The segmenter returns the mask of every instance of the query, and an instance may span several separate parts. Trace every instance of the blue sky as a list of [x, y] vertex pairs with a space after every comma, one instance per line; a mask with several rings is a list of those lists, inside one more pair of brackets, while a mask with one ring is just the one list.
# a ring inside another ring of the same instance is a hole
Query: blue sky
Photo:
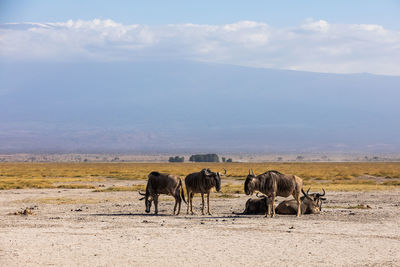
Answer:
[[167, 1], [61, 1], [39, 0], [35, 1], [19, 0], [10, 1], [0, 0], [0, 61], [127, 61], [150, 60], [187, 60], [266, 68], [335, 73], [368, 73], [400, 76], [400, 1], [380, 1], [364, 0], [344, 1], [340, 0], [330, 1]]
[[0, 0], [0, 22], [57, 22], [71, 19], [91, 20], [95, 18], [109, 19], [126, 24], [146, 24], [153, 25], [175, 23], [218, 24], [232, 23], [243, 20], [248, 20], [264, 22], [276, 27], [286, 27], [300, 24], [304, 19], [311, 18], [317, 20], [322, 19], [334, 23], [357, 24], [378, 24], [390, 29], [400, 29], [400, 0], [394, 0], [337, 0], [323, 1], [319, 0], [297, 1], [290, 0], [272, 1], [229, 1], [225, 0], [215, 1], [210, 0], [196, 1], [160, 1], [132, 1], [122, 0], [106, 1], [102, 0], [94, 1], [71, 0], [67, 1], [41, 0]]

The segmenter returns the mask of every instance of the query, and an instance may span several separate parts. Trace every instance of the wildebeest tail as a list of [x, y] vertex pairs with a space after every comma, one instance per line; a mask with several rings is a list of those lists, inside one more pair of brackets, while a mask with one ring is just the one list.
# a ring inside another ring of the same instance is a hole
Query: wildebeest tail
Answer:
[[179, 177], [179, 188], [181, 197], [185, 203], [186, 205], [187, 203], [185, 199], [184, 192], [184, 191], [181, 179]]

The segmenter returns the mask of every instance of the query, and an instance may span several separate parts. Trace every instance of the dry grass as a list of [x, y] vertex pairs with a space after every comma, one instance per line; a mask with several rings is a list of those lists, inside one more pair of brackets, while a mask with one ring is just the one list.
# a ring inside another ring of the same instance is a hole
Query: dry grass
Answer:
[[114, 186], [103, 189], [97, 189], [92, 192], [110, 192], [127, 191], [141, 191], [145, 190], [145, 185], [133, 185], [131, 186]]
[[[143, 186], [137, 187], [112, 187], [104, 189], [98, 189], [91, 183], [105, 180], [107, 178], [129, 180], [147, 179], [148, 172], [155, 171], [177, 174], [183, 178], [188, 174], [206, 167], [216, 171], [226, 168], [228, 172], [226, 179], [243, 181], [248, 173], [249, 169], [254, 169], [257, 174], [273, 169], [278, 170], [283, 173], [290, 173], [295, 174], [303, 178], [305, 185], [315, 187], [318, 191], [322, 186], [327, 190], [341, 191], [388, 190], [400, 188], [400, 179], [390, 179], [400, 177], [400, 163], [373, 163], [366, 163], [0, 163], [0, 190], [10, 189], [31, 188], [82, 188], [95, 189], [99, 191], [129, 191], [144, 190]], [[243, 193], [242, 184], [228, 184], [222, 187], [223, 194]], [[357, 177], [365, 176], [380, 177], [382, 179], [361, 179]]]

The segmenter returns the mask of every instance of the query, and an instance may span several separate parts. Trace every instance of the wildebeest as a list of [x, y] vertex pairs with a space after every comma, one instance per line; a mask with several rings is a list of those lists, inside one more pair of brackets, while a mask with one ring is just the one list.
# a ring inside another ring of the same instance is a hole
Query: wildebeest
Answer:
[[[324, 194], [316, 193], [308, 194], [308, 193], [310, 189], [307, 190], [307, 193], [302, 189], [303, 196], [301, 198], [301, 214], [318, 214], [321, 212], [322, 208], [322, 200], [326, 200], [326, 198], [322, 198], [325, 194], [325, 190], [323, 189]], [[275, 210], [277, 214], [284, 214], [289, 215], [296, 214], [297, 208], [297, 204], [295, 200], [286, 200], [284, 201], [283, 201], [277, 206]]]
[[199, 172], [192, 173], [186, 176], [185, 181], [186, 188], [188, 201], [187, 206], [187, 214], [189, 214], [189, 205], [191, 214], [194, 214], [192, 209], [193, 207], [193, 199], [194, 193], [201, 193], [202, 201], [202, 215], [204, 215], [204, 194], [207, 194], [207, 212], [210, 216], [209, 197], [210, 191], [214, 186], [219, 193], [221, 186], [221, 176], [226, 174], [226, 169], [223, 175], [219, 172], [213, 172], [209, 169], [203, 169]]
[[[296, 199], [298, 206], [297, 212], [297, 216], [300, 216], [301, 212], [300, 207], [300, 196], [302, 188], [303, 183], [302, 179], [297, 176], [288, 174], [283, 174], [277, 171], [271, 170], [257, 176], [249, 170], [249, 173], [246, 179], [244, 186], [244, 190], [247, 195], [251, 195], [256, 190], [257, 190], [264, 194], [269, 198], [271, 198], [267, 206], [266, 216], [271, 215], [273, 218], [275, 215], [275, 198], [278, 196], [287, 197], [291, 194]], [[272, 209], [272, 215], [270, 214]]]
[[325, 196], [325, 190], [322, 188], [323, 193], [322, 194], [318, 193], [311, 193], [311, 194], [309, 193], [310, 187], [307, 191], [307, 195], [308, 195], [316, 201], [318, 206], [319, 206], [320, 211], [322, 211], [322, 201], [324, 201], [327, 199], [322, 196]]
[[139, 190], [139, 194], [145, 196], [140, 199], [141, 200], [145, 199], [146, 212], [149, 213], [151, 207], [152, 201], [154, 201], [155, 209], [155, 214], [158, 214], [158, 198], [160, 194], [166, 194], [171, 195], [175, 198], [175, 202], [173, 214], [175, 214], [176, 208], [178, 204], [178, 211], [175, 215], [179, 215], [181, 207], [182, 198], [185, 203], [187, 203], [185, 199], [184, 194], [182, 182], [179, 176], [153, 171], [149, 174], [147, 183], [146, 188], [146, 193], [141, 193]]
[[[307, 193], [303, 192], [303, 196], [300, 198], [301, 202], [301, 214], [319, 214], [322, 209], [322, 200], [327, 200], [321, 196], [325, 196], [325, 191], [323, 188], [323, 194], [317, 193], [308, 193], [310, 189], [308, 189]], [[256, 214], [254, 215], [265, 214], [267, 209], [267, 202], [268, 198], [264, 195], [259, 196], [257, 192], [257, 199], [252, 198], [248, 199], [245, 205], [245, 210], [240, 214], [245, 215]], [[297, 204], [296, 200], [292, 199], [293, 200], [283, 200], [275, 209], [276, 214], [286, 214], [295, 215], [297, 212]]]
[[267, 198], [265, 195], [259, 196], [257, 192], [257, 199], [251, 198], [247, 200], [245, 206], [245, 210], [240, 214], [246, 215], [255, 214], [265, 214], [267, 210]]

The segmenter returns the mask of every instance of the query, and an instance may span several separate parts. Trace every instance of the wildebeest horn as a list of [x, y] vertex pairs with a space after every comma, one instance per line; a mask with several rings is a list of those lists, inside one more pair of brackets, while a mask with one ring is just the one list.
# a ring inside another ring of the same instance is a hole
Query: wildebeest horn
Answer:
[[139, 194], [143, 196], [143, 197], [138, 200], [142, 200], [145, 199], [145, 195], [147, 195], [139, 191], [138, 192]]
[[226, 169], [223, 168], [224, 172], [225, 173], [219, 172], [217, 173], [221, 176], [227, 175], [225, 174], [227, 173]]
[[254, 170], [252, 168], [252, 175], [255, 176]]
[[308, 190], [307, 189], [307, 194], [308, 194], [310, 190], [310, 186]]
[[319, 196], [325, 196], [325, 192], [326, 193], [324, 189], [322, 187], [323, 192], [324, 193]]
[[325, 192], [326, 193], [324, 189], [322, 187], [323, 194], [317, 193], [317, 196], [320, 197], [325, 196]]
[[223, 168], [224, 172], [224, 174], [225, 176], [227, 172], [225, 168]]
[[302, 192], [304, 196], [310, 200], [312, 200], [308, 195], [306, 192], [305, 193], [303, 189], [301, 189]]

